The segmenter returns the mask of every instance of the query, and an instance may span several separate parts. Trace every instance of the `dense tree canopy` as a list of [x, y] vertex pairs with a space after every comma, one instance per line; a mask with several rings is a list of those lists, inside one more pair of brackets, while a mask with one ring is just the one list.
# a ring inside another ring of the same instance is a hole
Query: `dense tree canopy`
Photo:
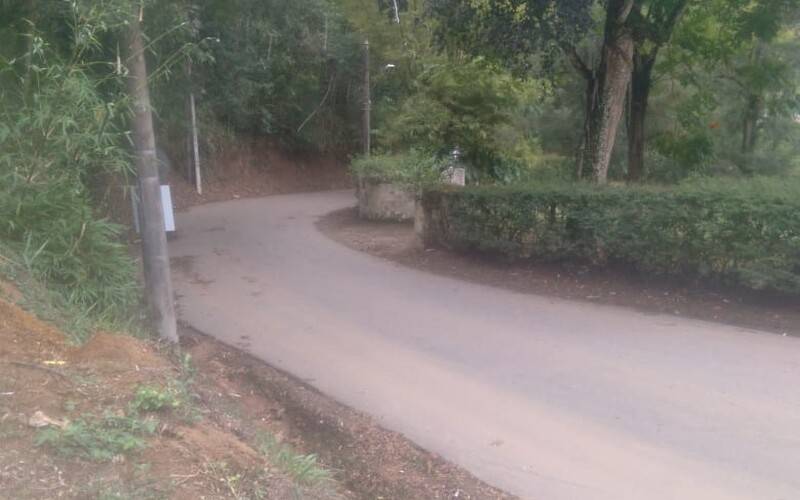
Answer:
[[[148, 36], [160, 141], [168, 145], [185, 140], [187, 88], [196, 90], [203, 129], [202, 144], [213, 143], [219, 134], [270, 135], [295, 148], [352, 151], [357, 149], [362, 101], [362, 43], [370, 39], [374, 119], [371, 132], [379, 149], [424, 148], [441, 155], [459, 143], [480, 172], [530, 169], [537, 157], [575, 159], [573, 171], [602, 183], [607, 179], [677, 179], [695, 171], [732, 171], [727, 167], [708, 170], [709, 165], [733, 164], [738, 172], [774, 171], [781, 162], [788, 170], [794, 160], [797, 104], [796, 23], [798, 0], [635, 0], [593, 1], [511, 0], [500, 2], [465, 0], [297, 0], [174, 0], [153, 5], [144, 1], [143, 24]], [[93, 59], [87, 74], [100, 80], [113, 75], [118, 53], [114, 29], [129, 1], [63, 2], [8, 0], [1, 3], [3, 52], [8, 67], [0, 79], [21, 84], [19, 92], [32, 92], [40, 67], [30, 63], [45, 49], [63, 60], [83, 37], [92, 42], [80, 55]], [[484, 108], [462, 106], [478, 92]], [[113, 100], [114, 86], [100, 82], [100, 91]], [[76, 19], [93, 19], [92, 28], [76, 27]], [[3, 93], [14, 96], [15, 85], [6, 84]], [[453, 85], [460, 80], [476, 85]]]

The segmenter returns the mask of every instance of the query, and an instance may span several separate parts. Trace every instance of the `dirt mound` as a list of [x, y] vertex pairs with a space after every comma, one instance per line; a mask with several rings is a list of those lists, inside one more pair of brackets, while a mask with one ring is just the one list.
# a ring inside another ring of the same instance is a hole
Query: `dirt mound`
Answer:
[[0, 358], [12, 358], [17, 361], [26, 360], [50, 360], [61, 356], [66, 348], [66, 340], [62, 333], [51, 326], [41, 321], [32, 314], [0, 298]]
[[159, 356], [149, 344], [129, 336], [104, 332], [98, 332], [90, 340], [80, 347], [71, 351], [68, 355], [68, 360], [72, 363], [78, 365], [91, 365], [113, 370], [118, 372], [123, 371], [139, 371], [143, 369], [168, 369], [169, 365], [163, 358]]

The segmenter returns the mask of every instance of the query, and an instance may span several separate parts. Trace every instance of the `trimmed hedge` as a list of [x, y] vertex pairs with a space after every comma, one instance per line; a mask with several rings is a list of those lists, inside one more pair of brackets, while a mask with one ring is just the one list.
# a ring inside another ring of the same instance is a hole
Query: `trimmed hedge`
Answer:
[[616, 263], [631, 266], [643, 272], [684, 277], [696, 277], [757, 290], [800, 293], [800, 185], [750, 179], [750, 181], [704, 183], [670, 189], [615, 187], [598, 188], [581, 185], [522, 187], [488, 187], [427, 190], [422, 199], [427, 225], [425, 233], [442, 244], [459, 249], [498, 253], [517, 258], [530, 258], [547, 261], [574, 261], [602, 265]]

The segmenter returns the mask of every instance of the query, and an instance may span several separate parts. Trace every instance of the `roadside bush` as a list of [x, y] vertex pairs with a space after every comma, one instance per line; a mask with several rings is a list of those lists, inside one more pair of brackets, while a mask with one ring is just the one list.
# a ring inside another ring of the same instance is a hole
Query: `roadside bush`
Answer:
[[122, 228], [102, 218], [93, 208], [98, 202], [90, 197], [89, 186], [102, 174], [126, 175], [129, 171], [129, 157], [123, 146], [126, 140], [123, 128], [127, 107], [122, 93], [121, 76], [114, 74], [102, 76], [97, 68], [106, 66], [84, 58], [99, 48], [98, 38], [108, 30], [110, 19], [88, 16], [77, 3], [68, 6], [78, 23], [70, 28], [82, 34], [70, 48], [69, 58], [34, 31], [30, 52], [24, 55], [30, 60], [29, 72], [0, 61], [0, 75], [9, 82], [0, 93], [0, 241], [22, 259], [21, 265], [46, 286], [58, 292], [70, 303], [92, 318], [113, 321], [130, 319], [139, 300], [134, 264], [121, 237]]
[[17, 250], [23, 260], [22, 264], [51, 289], [58, 291], [71, 303], [93, 313], [95, 317], [122, 318], [138, 301], [138, 286], [135, 279], [134, 266], [120, 237], [121, 227], [94, 216], [87, 194], [77, 189], [64, 189], [63, 185], [53, 182], [31, 183], [12, 175], [0, 175], [0, 237]]
[[425, 192], [422, 200], [432, 227], [427, 234], [434, 234], [445, 244], [458, 248], [492, 252], [520, 258], [531, 258], [548, 261], [577, 261], [601, 265], [616, 263], [632, 266], [642, 272], [705, 279], [757, 290], [800, 293], [800, 183], [782, 184], [774, 180], [752, 179], [747, 181], [697, 181], [671, 189], [613, 187], [599, 188], [581, 185], [550, 185], [519, 187], [487, 187], [458, 190], [438, 189]]
[[420, 188], [434, 184], [440, 179], [440, 162], [434, 156], [413, 150], [404, 154], [362, 156], [355, 159], [351, 165], [351, 171], [356, 178], [363, 180], [371, 180], [392, 183], [411, 188]]

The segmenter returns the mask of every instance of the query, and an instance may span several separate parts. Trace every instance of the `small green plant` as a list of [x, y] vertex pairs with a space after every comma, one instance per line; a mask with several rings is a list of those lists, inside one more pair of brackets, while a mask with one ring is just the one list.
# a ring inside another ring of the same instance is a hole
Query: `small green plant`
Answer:
[[279, 468], [299, 484], [306, 486], [317, 486], [332, 480], [331, 473], [319, 465], [317, 454], [309, 454], [305, 455], [297, 453], [291, 446], [280, 442], [270, 435], [264, 434], [259, 436], [258, 441], [260, 451], [268, 457], [271, 463]]
[[116, 456], [140, 450], [146, 447], [146, 438], [155, 433], [158, 423], [157, 419], [149, 418], [142, 419], [136, 416], [123, 416], [107, 413], [101, 418], [91, 416], [71, 422], [63, 428], [48, 427], [40, 431], [35, 440], [36, 446], [47, 446], [53, 448], [58, 453], [68, 457], [79, 457], [100, 462], [110, 461]]
[[172, 380], [166, 387], [147, 385], [139, 386], [129, 406], [131, 413], [146, 412], [172, 412], [179, 418], [188, 423], [197, 422], [200, 418], [200, 413], [194, 402], [194, 397], [190, 390], [191, 382], [182, 379]]
[[154, 386], [140, 386], [135, 393], [131, 406], [134, 410], [149, 412], [176, 409], [182, 406], [183, 401], [181, 395], [177, 389], [172, 386], [163, 388]]
[[192, 358], [191, 354], [182, 351], [179, 355], [179, 361], [182, 378], [187, 382], [185, 383], [191, 384], [193, 381], [197, 371]]
[[271, 463], [282, 470], [298, 483], [307, 486], [317, 486], [332, 480], [331, 473], [320, 465], [316, 454], [304, 455], [296, 452], [290, 445], [280, 442], [271, 435], [265, 434], [258, 437], [258, 447], [261, 452], [268, 457]]

